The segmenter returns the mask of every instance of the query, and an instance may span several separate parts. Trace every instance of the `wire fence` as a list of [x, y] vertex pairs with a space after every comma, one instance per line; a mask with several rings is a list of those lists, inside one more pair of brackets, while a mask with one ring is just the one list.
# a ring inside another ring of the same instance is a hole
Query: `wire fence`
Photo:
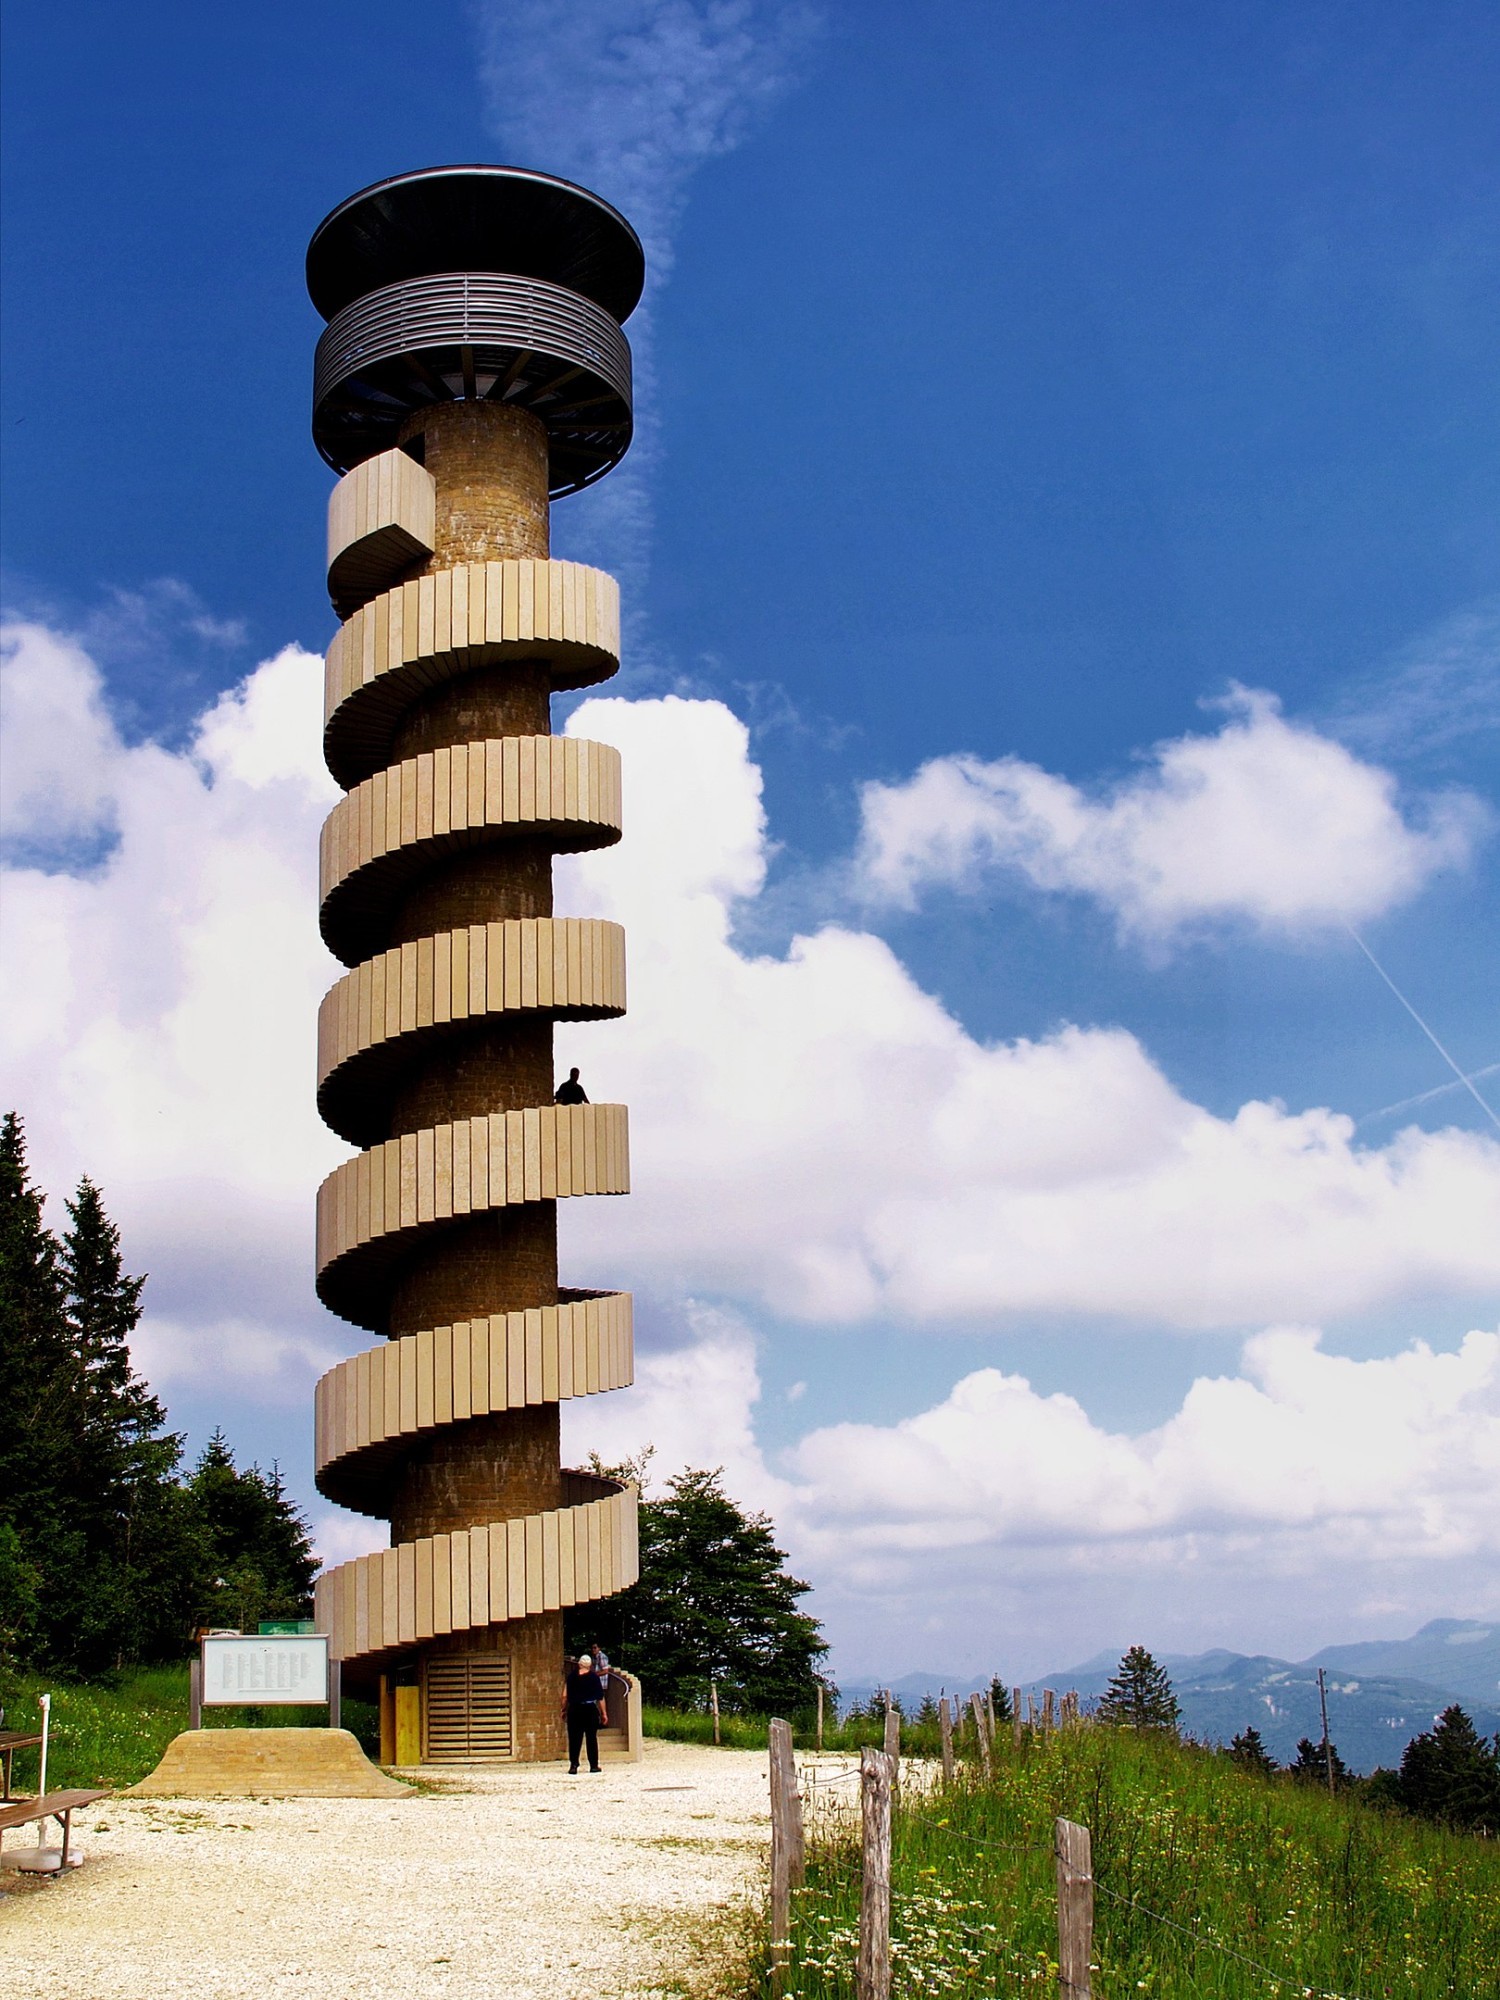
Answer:
[[[1218, 1993], [1229, 1974], [1192, 1971], [1205, 1952], [1264, 1981], [1267, 1996], [1296, 1996], [1296, 2000], [1364, 2000], [1353, 1988], [1328, 1986], [1326, 1965], [1320, 1978], [1278, 1966], [1216, 1933], [1211, 1919], [1173, 1915], [1097, 1879], [1089, 1829], [1065, 1818], [1054, 1819], [1051, 1839], [1016, 1840], [955, 1825], [930, 1809], [934, 1797], [978, 1802], [1004, 1796], [1004, 1760], [994, 1757], [995, 1729], [976, 1714], [972, 1756], [965, 1757], [960, 1784], [950, 1736], [951, 1715], [943, 1714], [943, 1758], [901, 1763], [898, 1725], [892, 1729], [892, 1752], [864, 1749], [858, 1763], [830, 1772], [806, 1764], [783, 1784], [780, 1811], [773, 1745], [773, 1878], [778, 1838], [795, 1846], [793, 1874], [782, 1873], [787, 1884], [800, 1879], [805, 1851], [802, 1808], [815, 1809], [819, 1798], [850, 1798], [843, 1788], [860, 1784], [861, 1885], [856, 1988], [858, 2000], [889, 2000], [892, 1993], [892, 1923], [894, 1858], [904, 1833], [919, 1827], [931, 1839], [1002, 1865], [1002, 1879], [1014, 1880], [1022, 1863], [1053, 1862], [1056, 1873], [1058, 1991], [1063, 2000], [1090, 2000], [1095, 1897], [1127, 1918], [1142, 1921], [1188, 1949], [1177, 1974], [1196, 1993], [1203, 1978]], [[785, 1993], [792, 1973], [795, 1927], [784, 1891], [779, 1920], [773, 1921], [772, 1993]], [[961, 1871], [935, 1866], [920, 1870], [922, 1877], [945, 1877], [956, 1908], [974, 1910], [976, 1903], [961, 1901]], [[821, 1826], [842, 1844], [848, 1840], [850, 1821], [840, 1805]], [[986, 1931], [1001, 1933], [1006, 1915], [1004, 1903], [995, 1903]], [[1045, 1745], [1052, 1733], [1033, 1719], [1025, 1730]], [[1063, 1729], [1084, 1729], [1075, 1710], [1058, 1717]], [[1100, 1857], [1106, 1873], [1120, 1862], [1107, 1851]]]
[[[1261, 1974], [1271, 1982], [1273, 1993], [1286, 1988], [1304, 2000], [1363, 2000], [1361, 1995], [1309, 1985], [1299, 1976], [1278, 1970], [1205, 1933], [1195, 1925], [1186, 1925], [1144, 1904], [1139, 1898], [1121, 1896], [1091, 1875], [1089, 1885], [1092, 1894], [1099, 1895], [1190, 1940], [1196, 1948], [1207, 1947]], [[968, 1834], [905, 1806], [901, 1811], [901, 1817], [923, 1823], [953, 1840], [963, 1841], [986, 1854], [1007, 1853], [1033, 1857], [1053, 1854], [1055, 1847], [1039, 1842], [1024, 1844], [1006, 1843]]]

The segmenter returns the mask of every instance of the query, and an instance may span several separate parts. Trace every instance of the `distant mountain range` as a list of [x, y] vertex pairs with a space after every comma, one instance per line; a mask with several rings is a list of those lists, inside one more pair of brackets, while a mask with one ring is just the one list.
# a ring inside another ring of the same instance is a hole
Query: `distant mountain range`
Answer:
[[[1161, 1655], [1181, 1707], [1183, 1732], [1203, 1742], [1225, 1743], [1249, 1725], [1257, 1727], [1270, 1753], [1282, 1764], [1291, 1760], [1301, 1736], [1319, 1740], [1321, 1729], [1316, 1671], [1326, 1669], [1330, 1734], [1347, 1765], [1358, 1773], [1397, 1764], [1409, 1739], [1427, 1729], [1447, 1705], [1460, 1701], [1483, 1735], [1500, 1733], [1500, 1625], [1444, 1618], [1430, 1622], [1409, 1639], [1332, 1645], [1302, 1663], [1218, 1650], [1195, 1656]], [[1123, 1646], [1025, 1685], [1022, 1694], [1075, 1689], [1086, 1701], [1102, 1694], [1124, 1650]], [[911, 1674], [888, 1684], [906, 1706], [943, 1691], [963, 1697], [983, 1683], [967, 1677]], [[869, 1683], [851, 1684], [841, 1690], [845, 1701], [866, 1700], [875, 1690]]]

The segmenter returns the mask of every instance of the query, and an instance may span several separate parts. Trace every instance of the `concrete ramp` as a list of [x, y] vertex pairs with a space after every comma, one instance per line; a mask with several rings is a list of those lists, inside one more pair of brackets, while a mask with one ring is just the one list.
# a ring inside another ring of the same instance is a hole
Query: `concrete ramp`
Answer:
[[121, 1796], [215, 1797], [256, 1795], [286, 1797], [354, 1798], [410, 1796], [409, 1787], [388, 1776], [369, 1761], [351, 1733], [342, 1729], [298, 1728], [231, 1728], [189, 1730], [178, 1735], [168, 1746], [156, 1770]]

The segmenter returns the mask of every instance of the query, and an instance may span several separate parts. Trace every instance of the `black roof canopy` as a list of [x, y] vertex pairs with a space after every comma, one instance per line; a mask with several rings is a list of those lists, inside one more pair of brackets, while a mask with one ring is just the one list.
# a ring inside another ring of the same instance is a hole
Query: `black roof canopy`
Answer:
[[325, 320], [367, 293], [404, 280], [460, 271], [507, 273], [560, 285], [597, 303], [622, 323], [638, 304], [644, 281], [644, 252], [626, 218], [595, 194], [557, 177], [515, 167], [474, 165], [431, 168], [392, 177], [347, 198], [325, 218], [313, 235], [306, 261], [308, 291]]

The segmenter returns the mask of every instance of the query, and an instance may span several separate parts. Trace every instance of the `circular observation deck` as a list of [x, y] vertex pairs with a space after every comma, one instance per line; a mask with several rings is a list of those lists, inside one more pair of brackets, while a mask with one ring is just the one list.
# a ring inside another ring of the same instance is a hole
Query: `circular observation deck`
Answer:
[[644, 253], [631, 225], [601, 198], [555, 177], [515, 168], [472, 166], [428, 169], [382, 181], [343, 202], [317, 227], [307, 253], [308, 294], [329, 323], [318, 343], [314, 373], [313, 438], [323, 458], [340, 473], [395, 445], [409, 416], [438, 402], [462, 399], [498, 400], [533, 412], [548, 430], [552, 498], [591, 485], [623, 457], [633, 433], [631, 359], [621, 324], [638, 303], [644, 280]]

